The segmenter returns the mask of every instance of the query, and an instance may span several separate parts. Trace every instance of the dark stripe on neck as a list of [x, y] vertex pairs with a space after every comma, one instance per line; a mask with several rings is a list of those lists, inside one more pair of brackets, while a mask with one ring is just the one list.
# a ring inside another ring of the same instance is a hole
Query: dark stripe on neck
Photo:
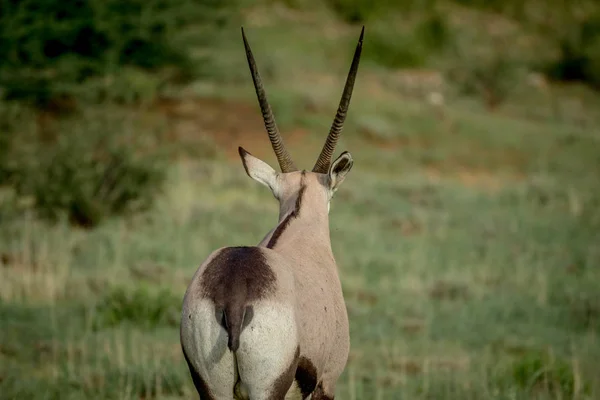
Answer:
[[278, 240], [290, 223], [292, 219], [297, 218], [300, 212], [303, 196], [306, 187], [304, 179], [306, 171], [302, 171], [300, 186], [294, 209], [291, 213], [289, 213], [286, 217], [277, 227], [273, 233], [266, 247], [272, 249], [276, 245]]

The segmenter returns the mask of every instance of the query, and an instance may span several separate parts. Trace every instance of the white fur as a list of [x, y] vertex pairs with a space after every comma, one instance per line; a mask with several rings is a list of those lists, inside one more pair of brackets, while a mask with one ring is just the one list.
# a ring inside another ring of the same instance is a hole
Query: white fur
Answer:
[[243, 150], [242, 160], [247, 173], [251, 178], [264, 185], [270, 188], [276, 198], [277, 196], [277, 191], [278, 185], [277, 180], [278, 174], [273, 168], [263, 161], [255, 157], [247, 151]]
[[215, 316], [215, 307], [211, 300], [201, 299], [194, 303], [194, 309], [190, 310], [185, 308], [182, 317], [182, 341], [192, 348], [188, 348], [188, 356], [198, 373], [203, 377], [210, 388], [215, 399], [231, 399], [236, 378], [233, 355], [227, 347], [228, 339], [227, 333], [218, 322]]
[[298, 334], [295, 317], [295, 311], [293, 307], [272, 301], [260, 301], [254, 305], [254, 315], [248, 326], [244, 328], [240, 336], [240, 347], [236, 353], [240, 378], [251, 399], [269, 399], [274, 383], [284, 371], [288, 369], [293, 360], [298, 344]]
[[[186, 309], [182, 315], [183, 335], [182, 339], [192, 347], [187, 355], [217, 400], [231, 399], [239, 372], [241, 399], [269, 400], [274, 383], [291, 364], [298, 345], [298, 334], [295, 317], [295, 310], [293, 306], [272, 301], [260, 301], [253, 304], [254, 311], [251, 321], [241, 332], [239, 349], [234, 355], [227, 347], [227, 332], [218, 322], [215, 316], [215, 306], [209, 299], [200, 299], [192, 310]], [[300, 398], [297, 385], [293, 385], [285, 399]]]

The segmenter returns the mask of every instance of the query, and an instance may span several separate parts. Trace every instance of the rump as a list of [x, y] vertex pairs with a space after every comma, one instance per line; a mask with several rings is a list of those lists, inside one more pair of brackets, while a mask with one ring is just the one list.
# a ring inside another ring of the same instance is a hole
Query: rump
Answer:
[[240, 383], [243, 392], [248, 394], [250, 399], [283, 399], [292, 385], [297, 366], [300, 353], [300, 347], [294, 307], [289, 304], [266, 300], [253, 304], [253, 317], [241, 333], [239, 349], [235, 354]]
[[285, 371], [294, 370], [298, 341], [293, 275], [283, 260], [279, 260], [259, 247], [232, 247], [216, 250], [197, 271], [185, 295], [181, 323], [181, 334], [182, 348], [190, 366], [190, 371], [200, 394], [204, 384], [214, 398], [231, 398], [234, 391], [240, 395], [249, 393], [252, 399], [261, 399], [264, 393], [271, 393], [276, 382], [280, 391], [288, 389], [294, 374]]

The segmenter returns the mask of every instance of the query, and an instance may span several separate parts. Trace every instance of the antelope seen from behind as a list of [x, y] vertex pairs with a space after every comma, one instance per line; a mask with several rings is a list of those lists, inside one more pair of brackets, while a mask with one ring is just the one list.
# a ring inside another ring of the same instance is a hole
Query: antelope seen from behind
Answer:
[[213, 252], [197, 270], [185, 294], [180, 331], [182, 350], [201, 400], [249, 399], [254, 400], [310, 399], [317, 400], [334, 399], [337, 380], [345, 368], [350, 347], [348, 318], [337, 267], [331, 247], [328, 216], [331, 199], [353, 165], [351, 154], [344, 152], [332, 162], [332, 158], [348, 109], [361, 54], [364, 31], [363, 27], [335, 118], [322, 150], [311, 172], [298, 170], [285, 147], [277, 127], [252, 53], [242, 27], [242, 35], [248, 62], [267, 132], [282, 172], [278, 173], [267, 164], [240, 147], [239, 152], [246, 173], [253, 179], [268, 187], [279, 202], [279, 222], [257, 246], [221, 248]]

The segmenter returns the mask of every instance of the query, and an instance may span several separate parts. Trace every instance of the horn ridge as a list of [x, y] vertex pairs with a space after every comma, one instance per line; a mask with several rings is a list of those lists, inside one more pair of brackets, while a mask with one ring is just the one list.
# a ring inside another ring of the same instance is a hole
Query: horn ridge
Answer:
[[321, 152], [313, 168], [313, 172], [323, 173], [327, 173], [330, 166], [334, 150], [342, 130], [349, 106], [358, 69], [361, 54], [364, 35], [364, 25], [361, 32], [355, 51], [350, 69], [347, 78], [338, 109], [326, 140]]
[[282, 172], [290, 172], [298, 170], [284, 144], [275, 121], [273, 113], [267, 98], [265, 90], [249, 44], [246, 37], [243, 26], [241, 31], [249, 67], [260, 107], [266, 130], [268, 135]]

